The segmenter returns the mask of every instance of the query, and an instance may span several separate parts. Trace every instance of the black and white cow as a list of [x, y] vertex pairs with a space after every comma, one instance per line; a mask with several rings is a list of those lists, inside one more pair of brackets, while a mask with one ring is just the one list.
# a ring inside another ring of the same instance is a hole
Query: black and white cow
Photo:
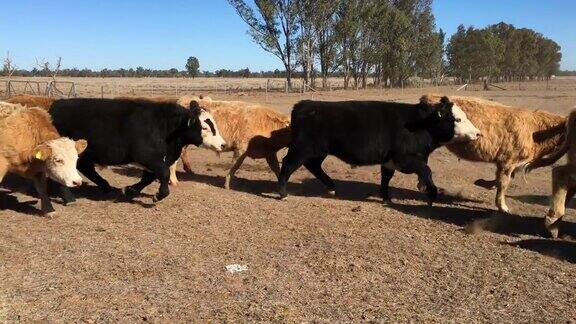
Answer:
[[315, 101], [302, 101], [295, 105], [291, 117], [292, 138], [287, 155], [284, 159], [279, 178], [279, 193], [281, 198], [287, 197], [286, 186], [292, 173], [303, 165], [328, 188], [331, 193], [335, 193], [335, 185], [332, 179], [322, 170], [321, 165], [327, 155], [333, 155], [351, 165], [360, 166], [381, 164], [381, 195], [385, 202], [389, 201], [389, 183], [396, 170], [409, 174], [416, 173], [420, 181], [425, 184], [430, 203], [437, 198], [437, 188], [433, 183], [431, 171], [427, 164], [428, 157], [439, 146], [455, 140], [475, 140], [481, 132], [468, 120], [465, 113], [444, 96], [439, 104], [433, 105], [422, 101], [418, 104], [369, 101], [325, 102]]
[[[80, 157], [77, 164], [78, 170], [101, 188], [105, 192], [111, 191], [113, 187], [95, 171], [95, 165], [117, 165], [136, 164], [144, 169], [141, 181], [123, 189], [124, 194], [131, 199], [138, 195], [144, 188], [155, 180], [159, 180], [160, 188], [154, 199], [158, 201], [168, 196], [169, 168], [180, 156], [183, 147], [190, 144], [220, 151], [226, 146], [211, 114], [200, 108], [194, 101], [190, 105], [190, 109], [186, 109], [174, 103], [166, 103], [127, 99], [66, 99], [55, 101], [50, 110], [54, 125], [60, 133], [74, 139], [86, 139], [91, 144]], [[64, 201], [70, 201], [74, 199], [69, 192], [64, 192]]]

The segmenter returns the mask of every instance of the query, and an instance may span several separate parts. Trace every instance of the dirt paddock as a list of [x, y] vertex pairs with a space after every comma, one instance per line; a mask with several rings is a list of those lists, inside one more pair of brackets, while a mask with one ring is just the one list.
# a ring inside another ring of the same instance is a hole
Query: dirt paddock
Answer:
[[[90, 182], [77, 190], [78, 202], [64, 207], [58, 197], [53, 198], [58, 215], [52, 219], [38, 217], [38, 199], [17, 179], [11, 177], [0, 191], [0, 321], [99, 322], [172, 321], [347, 321], [506, 322], [568, 322], [576, 320], [576, 227], [573, 203], [561, 228], [562, 239], [550, 240], [543, 227], [550, 189], [550, 169], [540, 170], [528, 176], [526, 181], [516, 178], [509, 192], [510, 216], [497, 215], [493, 208], [494, 193], [472, 185], [477, 178], [493, 179], [494, 166], [461, 161], [444, 149], [434, 152], [430, 162], [436, 183], [448, 191], [435, 206], [427, 207], [423, 194], [416, 191], [416, 176], [397, 174], [392, 181], [394, 206], [383, 206], [378, 197], [379, 167], [352, 168], [333, 158], [326, 159], [325, 169], [337, 182], [337, 197], [327, 196], [321, 184], [302, 168], [291, 178], [288, 201], [275, 200], [275, 178], [262, 161], [246, 160], [229, 192], [222, 188], [230, 157], [196, 149], [189, 151], [194, 166], [192, 174], [179, 173], [181, 182], [166, 200], [152, 205], [152, 195], [157, 189], [157, 183], [146, 189], [143, 196], [132, 202], [118, 201], [118, 195], [105, 196]], [[510, 90], [457, 92], [461, 95], [481, 96], [506, 103], [543, 109], [565, 115], [576, 105], [576, 79], [555, 79], [546, 91], [546, 84], [527, 84], [525, 90]], [[379, 99], [415, 102], [422, 93], [433, 92], [455, 94], [453, 88], [319, 92], [314, 94], [232, 95], [213, 97], [266, 103], [286, 113], [299, 99], [310, 98], [326, 100]], [[101, 172], [117, 188], [137, 181], [138, 170], [116, 167]], [[247, 271], [231, 273], [225, 267], [236, 263], [247, 267]], [[474, 233], [467, 231], [473, 223], [484, 229]]]

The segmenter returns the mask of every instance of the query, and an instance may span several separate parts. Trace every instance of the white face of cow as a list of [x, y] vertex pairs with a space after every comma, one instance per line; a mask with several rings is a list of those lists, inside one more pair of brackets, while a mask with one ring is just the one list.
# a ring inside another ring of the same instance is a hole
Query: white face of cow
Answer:
[[49, 141], [41, 145], [35, 150], [34, 157], [36, 159], [44, 161], [46, 173], [49, 178], [68, 187], [79, 187], [82, 183], [82, 179], [77, 170], [76, 166], [79, 154], [83, 152], [87, 145], [85, 140], [74, 141], [68, 138], [64, 137]]
[[468, 118], [464, 111], [459, 107], [455, 103], [452, 107], [452, 113], [455, 118], [454, 141], [466, 141], [475, 140], [482, 135], [480, 130], [476, 128]]
[[226, 144], [224, 140], [221, 136], [218, 129], [215, 121], [212, 115], [206, 110], [202, 109], [199, 118], [202, 129], [201, 130], [202, 142], [201, 146], [206, 148], [211, 149], [217, 152], [224, 150]]

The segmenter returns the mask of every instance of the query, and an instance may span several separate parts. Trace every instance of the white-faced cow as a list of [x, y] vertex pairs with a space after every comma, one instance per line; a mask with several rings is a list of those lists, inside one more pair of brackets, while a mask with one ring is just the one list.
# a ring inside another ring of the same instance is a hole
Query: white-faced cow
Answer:
[[430, 204], [437, 196], [437, 188], [433, 183], [431, 171], [427, 164], [428, 157], [438, 146], [457, 140], [474, 140], [480, 135], [479, 131], [467, 118], [465, 113], [445, 97], [437, 104], [432, 105], [422, 101], [417, 105], [400, 103], [368, 101], [328, 102], [310, 101], [302, 101], [295, 105], [291, 117], [292, 138], [287, 155], [283, 161], [279, 179], [279, 193], [281, 198], [287, 197], [286, 186], [291, 174], [298, 168], [303, 165], [331, 191], [335, 193], [335, 185], [332, 179], [322, 170], [321, 165], [327, 155], [334, 155], [348, 164], [361, 166], [381, 164], [381, 195], [385, 202], [389, 201], [389, 183], [395, 171], [411, 174], [416, 172], [421, 182], [425, 183]]
[[[495, 102], [477, 98], [451, 96], [450, 100], [460, 107], [467, 115], [471, 122], [479, 128], [483, 135], [478, 141], [452, 143], [446, 147], [460, 158], [471, 161], [487, 162], [496, 164], [496, 181], [477, 180], [476, 184], [486, 188], [497, 187], [495, 203], [498, 209], [503, 212], [509, 212], [505, 197], [507, 189], [511, 181], [512, 176], [516, 169], [524, 167], [528, 163], [554, 151], [564, 138], [565, 122], [566, 118], [543, 111], [508, 106]], [[425, 95], [422, 99], [433, 104], [440, 101], [442, 97], [437, 95]]]
[[46, 179], [49, 178], [65, 186], [76, 187], [82, 185], [82, 179], [76, 169], [78, 154], [83, 152], [87, 145], [86, 140], [80, 139], [75, 142], [68, 138], [61, 137], [52, 124], [50, 117], [46, 111], [40, 108], [27, 108], [14, 104], [0, 102], [0, 182], [8, 172], [18, 174], [33, 181], [41, 201], [41, 209], [44, 214], [49, 215], [55, 213], [47, 193]]
[[[116, 165], [137, 164], [144, 169], [140, 182], [122, 189], [128, 199], [134, 198], [147, 186], [155, 180], [160, 180], [160, 188], [153, 200], [158, 201], [169, 195], [169, 168], [180, 156], [183, 146], [188, 145], [204, 146], [220, 152], [225, 146], [225, 142], [217, 131], [216, 124], [211, 114], [192, 103], [189, 110], [173, 103], [152, 102], [147, 100], [115, 99], [67, 99], [55, 101], [50, 110], [55, 126], [60, 133], [73, 138], [86, 138], [91, 144], [78, 161], [78, 170], [106, 192], [112, 191], [112, 187], [95, 171], [95, 165]], [[74, 198], [68, 193], [64, 198], [69, 201]]]

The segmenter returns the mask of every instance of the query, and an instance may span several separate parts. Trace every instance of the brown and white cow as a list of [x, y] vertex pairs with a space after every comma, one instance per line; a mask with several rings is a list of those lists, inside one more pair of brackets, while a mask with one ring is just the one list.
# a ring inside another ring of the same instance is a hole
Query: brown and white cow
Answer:
[[[192, 96], [183, 96], [177, 102], [183, 106], [188, 106], [191, 101], [197, 101], [201, 107], [211, 112], [218, 125], [221, 134], [227, 144], [225, 151], [233, 152], [233, 164], [226, 177], [225, 188], [229, 190], [231, 181], [246, 157], [254, 159], [265, 159], [277, 178], [281, 169], [277, 157], [278, 151], [288, 146], [290, 139], [289, 117], [270, 108], [256, 104], [238, 101], [217, 101], [210, 98], [204, 98]], [[184, 150], [181, 158], [183, 162], [185, 169], [190, 170], [190, 164]], [[174, 165], [171, 170], [171, 178], [173, 183], [177, 182]]]
[[554, 238], [558, 238], [559, 224], [565, 213], [565, 205], [576, 193], [576, 109], [569, 114], [566, 126], [566, 138], [560, 147], [554, 152], [548, 156], [534, 161], [528, 164], [526, 171], [528, 172], [537, 168], [551, 165], [567, 154], [567, 164], [554, 167], [552, 171], [552, 194], [549, 211], [546, 217], [545, 223], [546, 227]]
[[[562, 141], [564, 137], [564, 126], [566, 118], [542, 111], [508, 106], [498, 103], [478, 98], [451, 96], [450, 100], [464, 111], [470, 120], [482, 132], [482, 137], [475, 141], [463, 142], [456, 142], [446, 145], [448, 149], [460, 158], [471, 161], [486, 162], [497, 164], [496, 181], [477, 180], [476, 184], [488, 188], [496, 186], [497, 192], [495, 204], [501, 212], [510, 212], [505, 200], [505, 195], [514, 171], [518, 168], [522, 168], [528, 163], [551, 153]], [[436, 95], [425, 95], [424, 100], [432, 102], [440, 102], [441, 96]]]
[[76, 187], [82, 185], [82, 179], [76, 169], [76, 163], [78, 159], [78, 154], [82, 153], [87, 146], [87, 142], [83, 140], [74, 141], [60, 136], [52, 124], [49, 114], [41, 108], [29, 108], [9, 103], [0, 102], [0, 183], [7, 173], [15, 173], [32, 180], [41, 200], [41, 209], [44, 214], [49, 215], [53, 214], [54, 210], [47, 193], [46, 180], [49, 178], [68, 187]]

